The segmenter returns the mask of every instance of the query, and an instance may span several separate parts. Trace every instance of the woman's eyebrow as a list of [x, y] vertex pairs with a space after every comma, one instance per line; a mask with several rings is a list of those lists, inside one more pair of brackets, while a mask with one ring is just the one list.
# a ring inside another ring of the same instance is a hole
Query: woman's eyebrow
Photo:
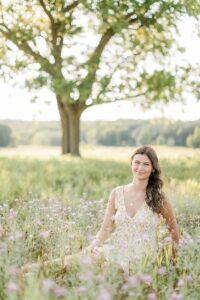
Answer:
[[146, 161], [143, 162], [139, 160], [135, 159], [134, 162], [137, 162], [147, 164], [148, 164], [149, 166], [150, 162]]
[[139, 163], [137, 162], [145, 164], [146, 165], [150, 165], [150, 162], [146, 161], [142, 161], [137, 159], [134, 159], [134, 163], [135, 162]]

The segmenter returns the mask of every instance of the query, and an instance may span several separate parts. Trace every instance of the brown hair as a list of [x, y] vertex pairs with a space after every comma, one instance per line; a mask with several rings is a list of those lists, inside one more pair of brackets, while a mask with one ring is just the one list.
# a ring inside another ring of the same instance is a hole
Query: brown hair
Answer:
[[158, 159], [157, 155], [154, 149], [149, 146], [143, 146], [136, 149], [136, 150], [131, 157], [131, 161], [132, 161], [135, 155], [138, 154], [145, 154], [150, 160], [152, 164], [154, 170], [150, 175], [146, 190], [146, 198], [145, 200], [147, 204], [154, 212], [159, 213], [160, 213], [165, 196], [163, 191], [162, 190], [163, 185], [163, 181], [161, 177], [161, 170]]

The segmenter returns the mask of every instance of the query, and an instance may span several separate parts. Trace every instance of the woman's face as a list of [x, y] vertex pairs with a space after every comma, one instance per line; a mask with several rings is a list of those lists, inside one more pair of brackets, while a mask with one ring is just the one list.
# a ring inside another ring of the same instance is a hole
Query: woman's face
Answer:
[[136, 154], [133, 158], [131, 164], [132, 172], [134, 177], [141, 180], [148, 180], [152, 172], [154, 171], [151, 161], [146, 154]]

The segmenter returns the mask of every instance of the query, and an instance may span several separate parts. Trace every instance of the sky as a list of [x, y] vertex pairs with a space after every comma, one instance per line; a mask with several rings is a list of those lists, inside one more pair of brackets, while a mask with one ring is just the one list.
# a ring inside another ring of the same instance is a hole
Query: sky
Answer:
[[[144, 111], [137, 105], [128, 101], [120, 101], [113, 103], [100, 105], [91, 107], [84, 111], [81, 117], [81, 120], [87, 120], [91, 121], [98, 120], [109, 120], [111, 121], [119, 119], [134, 119], [169, 118], [183, 120], [195, 120], [200, 119], [200, 100], [198, 103], [194, 98], [190, 97], [185, 105], [178, 103], [172, 103], [164, 107], [160, 104], [156, 104], [150, 109]], [[59, 120], [59, 115], [56, 103], [52, 94], [48, 92], [48, 90], [44, 88], [39, 94], [41, 100], [35, 103], [31, 103], [32, 94], [31, 93], [17, 87], [13, 87], [8, 83], [0, 82], [0, 89], [1, 93], [0, 102], [0, 120], [7, 119], [30, 120], [40, 120], [44, 121]], [[194, 27], [192, 21], [188, 20], [181, 24], [181, 33], [180, 42], [186, 49], [185, 55], [186, 59], [193, 63], [200, 61], [200, 39], [193, 33]], [[48, 98], [48, 104], [46, 103]]]

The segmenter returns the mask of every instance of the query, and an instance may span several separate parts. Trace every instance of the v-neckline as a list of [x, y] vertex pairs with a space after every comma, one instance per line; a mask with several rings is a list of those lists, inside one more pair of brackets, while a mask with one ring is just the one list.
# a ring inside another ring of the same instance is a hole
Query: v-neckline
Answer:
[[125, 204], [124, 189], [124, 185], [122, 188], [122, 194], [123, 204], [126, 216], [131, 219], [134, 219], [139, 212], [144, 206], [146, 203], [146, 201], [144, 201], [137, 211], [135, 213], [133, 216], [130, 216], [127, 212], [126, 205]]

